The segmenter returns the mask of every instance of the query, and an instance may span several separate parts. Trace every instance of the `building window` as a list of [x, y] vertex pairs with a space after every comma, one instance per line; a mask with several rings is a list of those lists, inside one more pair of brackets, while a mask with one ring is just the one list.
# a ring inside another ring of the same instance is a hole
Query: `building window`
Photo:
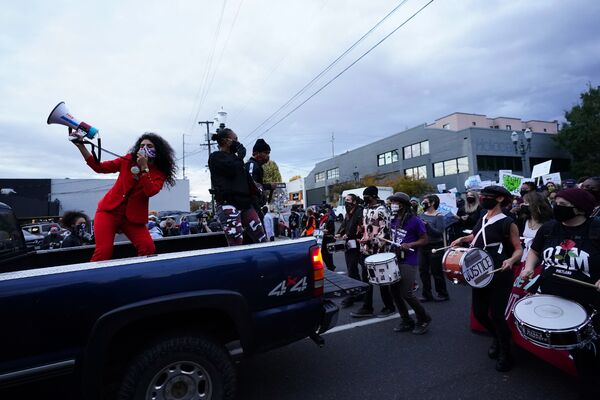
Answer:
[[384, 153], [378, 155], [377, 161], [377, 165], [380, 166], [387, 165], [398, 161], [399, 159], [398, 150], [394, 150]]
[[457, 174], [458, 173], [464, 173], [469, 171], [468, 161], [468, 157], [460, 157], [462, 158], [453, 159], [435, 163], [433, 164], [434, 176], [438, 177]]
[[450, 129], [450, 124], [448, 123], [444, 124], [443, 125], [443, 129]]
[[472, 126], [476, 126], [476, 122], [474, 120], [472, 123]]
[[334, 169], [327, 170], [327, 179], [335, 179], [339, 178], [339, 168], [332, 168]]
[[547, 129], [545, 128], [543, 128], [543, 132], [547, 132]]
[[321, 182], [326, 180], [326, 173], [324, 171], [315, 174], [315, 182]]
[[423, 165], [422, 166], [412, 167], [414, 168], [409, 168], [404, 170], [405, 176], [411, 177], [417, 179], [427, 179], [427, 172], [426, 167], [427, 166]]
[[477, 155], [477, 169], [481, 171], [497, 171], [501, 169], [506, 169], [516, 171], [522, 171], [522, 166], [521, 161], [519, 157], [495, 156]]
[[506, 125], [506, 130], [511, 130], [511, 128], [512, 130], [511, 125]]
[[429, 154], [429, 141], [428, 140], [421, 142], [404, 147], [403, 150], [404, 159], [408, 159], [424, 155]]

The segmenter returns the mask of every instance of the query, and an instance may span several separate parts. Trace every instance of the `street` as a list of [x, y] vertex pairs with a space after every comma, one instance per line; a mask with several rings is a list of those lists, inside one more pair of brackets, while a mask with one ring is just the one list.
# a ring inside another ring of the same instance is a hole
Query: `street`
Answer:
[[[494, 369], [495, 361], [487, 358], [487, 350], [492, 339], [484, 335], [472, 333], [469, 328], [470, 288], [451, 285], [449, 289], [451, 301], [425, 304], [433, 319], [429, 332], [422, 336], [394, 332], [393, 328], [398, 321], [398, 314], [383, 320], [376, 318], [367, 322], [373, 322], [367, 326], [343, 328], [348, 324], [367, 321], [350, 317], [349, 312], [359, 308], [360, 304], [341, 310], [338, 326], [332, 333], [324, 334], [325, 346], [321, 349], [308, 339], [239, 363], [239, 383], [238, 396], [239, 400], [264, 399], [403, 399], [409, 398], [424, 399], [529, 399], [533, 398], [554, 399], [576, 399], [576, 380], [518, 348], [514, 348], [515, 366], [509, 373], [499, 373]], [[335, 253], [335, 263], [338, 269], [346, 270], [342, 253]], [[382, 308], [379, 293], [375, 290], [375, 310]]]

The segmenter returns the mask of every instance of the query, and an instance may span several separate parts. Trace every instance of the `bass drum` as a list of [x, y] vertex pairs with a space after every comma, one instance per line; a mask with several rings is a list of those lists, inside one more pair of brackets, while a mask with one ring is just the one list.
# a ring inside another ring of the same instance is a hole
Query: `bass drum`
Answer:
[[476, 288], [482, 288], [488, 285], [494, 277], [490, 273], [494, 267], [493, 261], [491, 257], [486, 251], [476, 248], [471, 248], [455, 247], [447, 250], [444, 255], [442, 263], [445, 272], [448, 279], [455, 284], [467, 284]]

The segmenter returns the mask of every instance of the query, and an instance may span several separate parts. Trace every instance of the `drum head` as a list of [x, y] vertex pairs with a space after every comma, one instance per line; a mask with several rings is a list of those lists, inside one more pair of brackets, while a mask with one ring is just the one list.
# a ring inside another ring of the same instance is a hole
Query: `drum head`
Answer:
[[393, 253], [379, 253], [366, 257], [365, 259], [365, 263], [384, 263], [392, 260], [396, 258], [396, 255]]
[[477, 288], [482, 288], [488, 285], [493, 278], [493, 274], [487, 273], [494, 269], [493, 261], [488, 253], [482, 249], [472, 248], [465, 253], [460, 262], [461, 270], [465, 281], [471, 286]]
[[556, 330], [560, 330], [574, 328], [582, 325], [588, 319], [588, 315], [585, 309], [578, 303], [557, 296], [540, 294], [525, 297], [517, 302], [514, 309], [514, 315], [517, 320], [541, 329]]

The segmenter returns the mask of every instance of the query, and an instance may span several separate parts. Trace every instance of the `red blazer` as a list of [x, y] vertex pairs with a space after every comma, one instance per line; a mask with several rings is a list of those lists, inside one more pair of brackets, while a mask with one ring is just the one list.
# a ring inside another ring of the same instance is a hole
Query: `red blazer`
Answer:
[[133, 165], [131, 161], [133, 156], [129, 153], [125, 157], [98, 163], [92, 155], [86, 159], [87, 164], [96, 172], [101, 173], [120, 173], [114, 185], [99, 202], [97, 211], [112, 211], [126, 201], [126, 218], [130, 221], [136, 223], [147, 223], [148, 219], [149, 205], [149, 198], [155, 195], [162, 189], [166, 176], [163, 172], [159, 171], [154, 165], [149, 164], [150, 172], [134, 175], [130, 170]]

